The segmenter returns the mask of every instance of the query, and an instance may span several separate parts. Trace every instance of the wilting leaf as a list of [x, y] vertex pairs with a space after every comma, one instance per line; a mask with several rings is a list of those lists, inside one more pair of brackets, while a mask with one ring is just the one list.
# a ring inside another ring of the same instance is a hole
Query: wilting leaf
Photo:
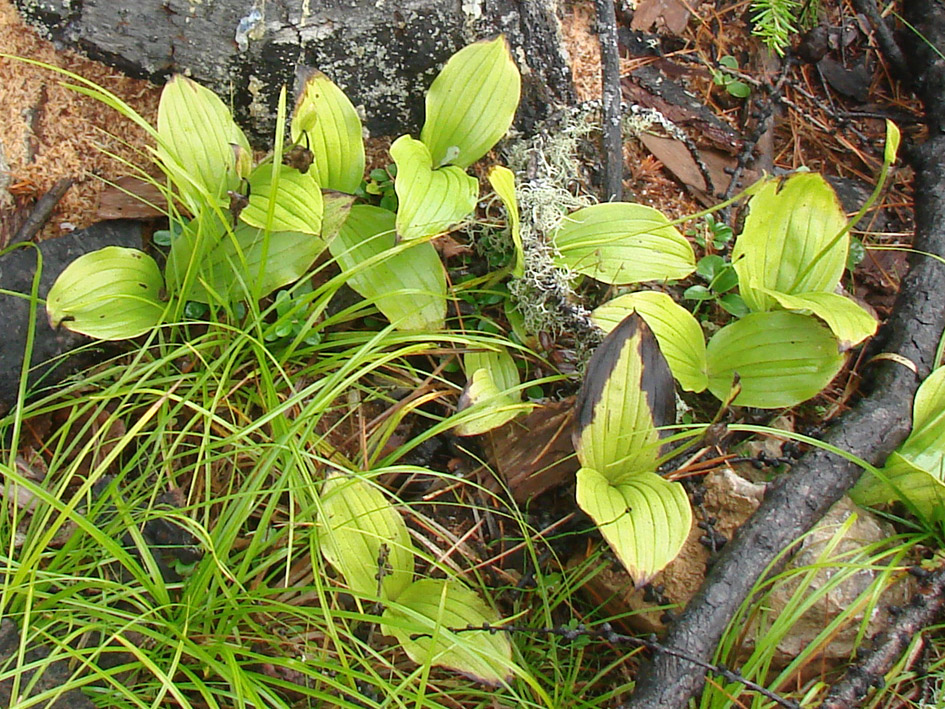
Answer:
[[559, 263], [577, 272], [611, 284], [627, 284], [648, 281], [662, 281], [684, 278], [695, 270], [695, 258], [691, 245], [660, 211], [643, 205], [626, 203], [607, 203], [580, 209], [568, 216], [554, 234], [554, 243], [560, 253]]
[[485, 623], [497, 626], [500, 622], [499, 616], [473, 591], [457, 580], [421, 579], [410, 585], [384, 610], [381, 631], [397, 638], [413, 661], [419, 664], [430, 664], [449, 668], [489, 684], [497, 684], [510, 678], [512, 671], [511, 647], [507, 636], [501, 632], [491, 633], [482, 630], [457, 632], [471, 626], [480, 627]]
[[814, 396], [827, 386], [841, 368], [844, 358], [838, 351], [838, 342], [831, 332], [812, 317], [784, 311], [773, 311], [762, 313], [753, 313], [727, 325], [714, 335], [707, 345], [709, 389], [719, 400], [725, 400], [731, 391], [734, 375], [738, 374], [741, 390], [733, 404], [765, 408], [777, 408], [793, 406]]
[[[459, 436], [477, 435], [501, 426], [522, 413], [531, 409], [531, 404], [522, 404], [520, 392], [510, 392], [520, 384], [518, 369], [512, 357], [506, 350], [470, 352], [464, 356], [464, 367], [468, 380], [456, 412], [465, 412], [473, 418], [464, 417], [464, 421], [455, 427], [454, 432]], [[474, 415], [467, 410], [474, 409], [479, 413]]]
[[520, 215], [515, 190], [514, 172], [502, 166], [495, 166], [490, 170], [488, 177], [491, 185], [504, 204], [508, 215], [510, 233], [515, 251], [515, 258], [512, 270], [512, 276], [520, 278], [524, 275], [524, 252], [520, 229]]
[[399, 206], [396, 219], [397, 233], [401, 239], [408, 240], [438, 235], [463, 219], [474, 210], [478, 193], [478, 182], [458, 167], [453, 166], [432, 170], [429, 149], [422, 143], [406, 135], [397, 139], [389, 151], [397, 166], [395, 186]]
[[846, 217], [834, 191], [819, 173], [800, 173], [792, 176], [785, 181], [772, 181], [764, 185], [750, 200], [748, 217], [733, 249], [732, 261], [739, 278], [741, 296], [753, 311], [770, 310], [776, 302], [759, 289], [768, 289], [791, 296], [815, 292], [833, 293], [845, 267], [849, 245], [849, 234], [836, 238], [846, 226]]
[[164, 282], [159, 268], [152, 258], [140, 250], [111, 246], [81, 256], [70, 263], [59, 276], [47, 294], [46, 309], [50, 326], [55, 329], [61, 325], [67, 329], [101, 340], [117, 340], [135, 337], [148, 331], [160, 323], [166, 305], [160, 300]]
[[281, 287], [297, 280], [305, 274], [325, 247], [324, 240], [310, 234], [288, 231], [270, 232], [267, 237], [265, 231], [242, 223], [234, 229], [232, 235], [223, 235], [202, 261], [199, 278], [188, 298], [200, 302], [214, 302], [219, 298], [223, 303], [248, 299], [258, 287], [258, 296], [262, 297]]
[[573, 434], [576, 452], [582, 466], [595, 469], [606, 479], [616, 485], [633, 475], [654, 470], [660, 451], [660, 433], [657, 429], [674, 423], [676, 407], [672, 375], [655, 338], [640, 314], [632, 313], [605, 338], [588, 363], [584, 382], [577, 398], [577, 424]]
[[477, 42], [466, 47], [454, 54], [434, 81], [426, 96], [426, 118], [420, 138], [429, 147], [434, 167], [450, 163], [464, 169], [487, 153], [507, 131], [510, 126], [519, 103], [521, 80], [504, 35], [495, 39]]
[[[249, 203], [240, 214], [241, 220], [247, 224], [261, 229], [268, 227], [273, 231], [292, 231], [315, 235], [320, 234], [324, 208], [321, 188], [313, 172], [302, 173], [285, 165], [278, 165], [278, 182], [274, 184], [271, 164], [263, 164], [256, 169], [250, 179]], [[271, 197], [274, 201], [273, 215], [270, 223], [269, 214]]]
[[222, 198], [228, 190], [236, 190], [241, 179], [237, 173], [237, 155], [241, 150], [251, 155], [251, 149], [245, 136], [235, 123], [228, 109], [214, 93], [185, 77], [176, 74], [164, 87], [159, 105], [157, 130], [159, 137], [157, 155], [181, 191], [182, 198], [193, 213], [209, 198]]
[[362, 125], [356, 110], [347, 97], [325, 74], [315, 71], [309, 75], [297, 100], [291, 122], [291, 136], [294, 143], [311, 150], [314, 160], [310, 168], [316, 181], [324, 188], [353, 194], [360, 184], [365, 168], [365, 158], [362, 135]]
[[379, 587], [378, 576], [383, 576], [383, 601], [392, 601], [401, 597], [412, 581], [414, 566], [414, 552], [408, 529], [401, 516], [378, 489], [362, 479], [352, 476], [333, 475], [326, 480], [321, 490], [321, 513], [319, 519], [319, 538], [320, 550], [328, 562], [342, 574], [349, 589], [360, 598], [377, 598]]
[[321, 236], [326, 244], [335, 238], [351, 212], [351, 208], [354, 203], [355, 196], [332, 190], [322, 190], [322, 203], [324, 207], [322, 214], [322, 227]]
[[583, 466], [577, 473], [577, 500], [580, 507], [594, 520], [600, 531], [638, 587], [642, 586], [677, 556], [689, 534], [692, 521], [691, 505], [681, 483], [668, 481], [653, 472], [641, 473], [627, 478], [619, 484], [613, 484], [595, 470]]
[[775, 299], [780, 306], [788, 310], [797, 311], [809, 311], [825, 322], [832, 331], [838, 340], [840, 349], [845, 351], [875, 333], [878, 326], [876, 319], [864, 309], [852, 300], [836, 293], [815, 292], [798, 295], [790, 295], [766, 289], [758, 289], [763, 293]]
[[348, 276], [348, 285], [375, 305], [398, 329], [414, 331], [437, 331], [444, 327], [447, 303], [445, 271], [434, 247], [428, 242], [410, 243], [395, 245], [395, 215], [388, 210], [366, 205], [355, 205], [336, 237], [328, 246], [340, 267]]
[[701, 392], [708, 385], [705, 341], [702, 329], [693, 315], [687, 310], [673, 301], [669, 295], [654, 291], [643, 291], [620, 296], [605, 303], [594, 310], [590, 318], [603, 330], [609, 333], [632, 312], [638, 312], [653, 332], [673, 375], [683, 388], [690, 391]]

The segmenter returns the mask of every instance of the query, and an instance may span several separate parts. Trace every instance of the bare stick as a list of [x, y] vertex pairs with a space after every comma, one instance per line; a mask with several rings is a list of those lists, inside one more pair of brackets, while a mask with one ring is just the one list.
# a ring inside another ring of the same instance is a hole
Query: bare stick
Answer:
[[619, 58], [617, 44], [616, 20], [613, 0], [595, 0], [598, 23], [598, 37], [600, 46], [602, 73], [602, 108], [603, 188], [604, 196], [607, 201], [619, 201], [622, 197], [623, 165], [623, 148], [621, 130], [621, 105], [622, 91], [620, 85]]
[[74, 178], [61, 178], [51, 189], [38, 200], [29, 216], [10, 240], [9, 244], [14, 244], [31, 240], [40, 231], [50, 218], [56, 206], [68, 190], [74, 183]]

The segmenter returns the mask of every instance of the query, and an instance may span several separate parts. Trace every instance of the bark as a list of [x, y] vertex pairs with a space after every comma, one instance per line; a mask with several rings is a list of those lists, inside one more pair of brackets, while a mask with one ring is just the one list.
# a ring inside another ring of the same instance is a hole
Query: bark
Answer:
[[[664, 641], [671, 649], [709, 660], [731, 618], [775, 556], [813, 526], [862, 474], [858, 466], [820, 449], [813, 449], [773, 488], [757, 512], [726, 547], [699, 590]], [[825, 441], [878, 466], [910, 431], [912, 399], [919, 382], [930, 373], [945, 320], [940, 296], [945, 290], [945, 266], [934, 257], [912, 254], [909, 273], [903, 280], [896, 306], [879, 339], [884, 351], [897, 353], [915, 365], [918, 376], [909, 367], [887, 360], [876, 361], [865, 373], [871, 377], [866, 395], [826, 434]], [[945, 63], [925, 41], [910, 42], [907, 49], [919, 96], [923, 99], [930, 124], [930, 139], [914, 151], [916, 229], [913, 249], [945, 257], [945, 93]], [[703, 669], [674, 655], [660, 653], [641, 671], [636, 690], [626, 705], [629, 709], [682, 707], [702, 688], [705, 680]], [[930, 41], [945, 49], [945, 9], [935, 0], [906, 0], [907, 19]]]
[[124, 0], [14, 0], [23, 17], [52, 39], [133, 75], [160, 83], [173, 73], [185, 73], [230, 101], [240, 121], [258, 144], [266, 148], [271, 141], [278, 95], [282, 86], [294, 87], [298, 68], [320, 69], [344, 89], [353, 103], [364, 107], [367, 128], [375, 135], [397, 135], [418, 130], [423, 117], [424, 93], [445, 61], [457, 50], [472, 41], [505, 32], [524, 77], [524, 125], [547, 114], [551, 103], [573, 99], [572, 81], [553, 5], [539, 0], [350, 0], [339, 2], [228, 0], [141, 0], [132, 4]]

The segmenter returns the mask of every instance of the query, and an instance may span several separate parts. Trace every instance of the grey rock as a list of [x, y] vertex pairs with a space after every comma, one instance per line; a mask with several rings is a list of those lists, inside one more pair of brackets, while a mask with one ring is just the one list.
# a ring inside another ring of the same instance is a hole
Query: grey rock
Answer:
[[377, 136], [416, 132], [422, 120], [424, 93], [441, 67], [454, 52], [471, 41], [505, 32], [524, 78], [522, 121], [526, 124], [547, 114], [550, 104], [573, 102], [573, 87], [554, 4], [548, 0], [194, 0], [142, 0], [133, 4], [122, 0], [14, 0], [24, 18], [54, 40], [135, 76], [161, 82], [173, 73], [185, 73], [231, 102], [238, 118], [258, 145], [269, 145], [273, 132], [276, 103], [281, 86], [294, 87], [299, 68], [314, 68], [323, 71], [345, 91], [356, 106], [363, 106], [367, 129]]
[[[9, 410], [16, 401], [21, 369], [25, 352], [29, 323], [29, 296], [38, 261], [36, 250], [29, 246], [23, 246], [0, 257], [0, 288], [27, 296], [19, 297], [0, 293], [0, 377], [0, 415]], [[55, 280], [68, 264], [81, 255], [110, 245], [142, 248], [142, 228], [139, 222], [117, 220], [103, 223], [37, 244], [42, 257], [42, 269], [39, 286], [39, 297], [44, 299]], [[30, 387], [40, 383], [47, 385], [57, 382], [80, 367], [87, 365], [94, 359], [94, 354], [84, 349], [82, 355], [58, 360], [54, 366], [45, 363], [90, 341], [87, 337], [60, 328], [55, 330], [49, 326], [43, 305], [38, 304], [35, 316], [36, 327], [31, 360], [32, 370], [27, 382]]]

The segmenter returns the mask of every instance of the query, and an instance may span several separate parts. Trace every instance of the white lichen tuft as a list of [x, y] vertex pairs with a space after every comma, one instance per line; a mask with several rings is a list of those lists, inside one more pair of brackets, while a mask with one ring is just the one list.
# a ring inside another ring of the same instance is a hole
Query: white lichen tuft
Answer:
[[593, 204], [593, 198], [582, 190], [583, 183], [578, 157], [582, 142], [599, 130], [599, 103], [590, 103], [574, 108], [564, 109], [546, 122], [533, 139], [514, 141], [507, 149], [508, 164], [517, 176], [516, 195], [519, 205], [524, 256], [524, 276], [509, 283], [509, 288], [518, 309], [524, 317], [526, 328], [532, 332], [547, 332], [556, 335], [565, 332], [575, 333], [579, 342], [594, 345], [599, 338], [599, 331], [590, 319], [588, 310], [579, 304], [571, 285], [574, 274], [555, 263], [558, 255], [550, 236], [571, 211]]

